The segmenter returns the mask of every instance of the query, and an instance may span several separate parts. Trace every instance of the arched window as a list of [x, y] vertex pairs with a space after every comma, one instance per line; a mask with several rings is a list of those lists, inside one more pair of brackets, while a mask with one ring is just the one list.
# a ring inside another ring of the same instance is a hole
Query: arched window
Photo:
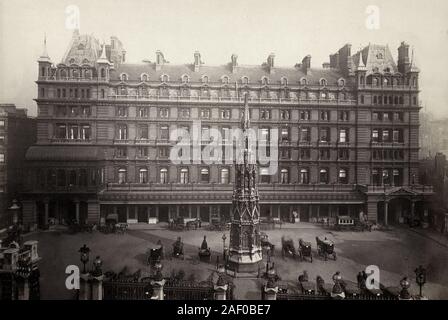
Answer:
[[223, 76], [221, 77], [222, 83], [227, 84], [229, 83], [229, 77], [225, 75], [226, 76]]
[[328, 182], [328, 173], [327, 169], [320, 169], [319, 174], [319, 179], [320, 183], [325, 184], [329, 183]]
[[169, 80], [169, 76], [165, 74], [161, 75], [161, 81], [164, 82], [168, 82]]
[[246, 85], [249, 84], [249, 78], [247, 76], [243, 76], [241, 81], [243, 82], [241, 83]]
[[202, 83], [208, 83], [209, 81], [209, 77], [207, 75], [203, 75], [201, 79], [202, 81]]
[[148, 170], [146, 168], [142, 168], [140, 169], [139, 170], [139, 183], [144, 184], [148, 183]]
[[327, 80], [325, 79], [321, 79], [320, 81], [320, 85], [323, 86], [327, 86]]
[[160, 168], [159, 177], [159, 182], [163, 184], [169, 183], [168, 182], [168, 169], [164, 168], [162, 168], [161, 170]]
[[372, 80], [372, 85], [376, 87], [377, 85], [378, 87], [379, 83], [378, 78], [374, 77]]
[[261, 80], [262, 85], [268, 85], [269, 83], [269, 79], [266, 77], [262, 77]]
[[308, 169], [301, 169], [300, 172], [300, 183], [303, 184], [309, 184], [309, 173]]
[[281, 184], [285, 184], [289, 183], [289, 174], [288, 169], [281, 169], [280, 176], [280, 182]]
[[118, 140], [127, 140], [127, 127], [126, 125], [120, 124], [117, 129], [117, 136]]
[[127, 74], [123, 73], [120, 75], [121, 82], [122, 81], [127, 81], [128, 79], [128, 78]]
[[103, 67], [100, 72], [101, 78], [106, 78], [106, 71]]
[[307, 85], [307, 81], [306, 78], [301, 78], [300, 80], [300, 84], [304, 86]]
[[145, 73], [144, 72], [141, 76], [141, 81], [145, 82], [149, 80], [149, 76]]
[[183, 83], [188, 83], [189, 81], [189, 76], [185, 74], [183, 75], [182, 75], [181, 79]]
[[118, 183], [121, 184], [125, 184], [127, 181], [127, 170], [123, 168], [120, 168], [118, 171]]
[[228, 184], [229, 182], [229, 170], [230, 169], [225, 168], [221, 169], [220, 178], [221, 185], [222, 184]]
[[347, 184], [348, 182], [347, 175], [347, 171], [345, 169], [341, 169], [339, 170], [338, 179], [340, 184]]
[[207, 168], [202, 168], [200, 172], [201, 176], [200, 174], [200, 181], [203, 183], [209, 183], [209, 169]]
[[180, 171], [180, 183], [183, 184], [188, 184], [189, 182], [189, 172], [188, 168], [182, 168]]
[[338, 80], [338, 84], [340, 87], [344, 87], [345, 85], [345, 79], [340, 79]]
[[288, 79], [286, 77], [282, 77], [281, 79], [281, 83], [283, 86], [287, 86], [288, 84]]

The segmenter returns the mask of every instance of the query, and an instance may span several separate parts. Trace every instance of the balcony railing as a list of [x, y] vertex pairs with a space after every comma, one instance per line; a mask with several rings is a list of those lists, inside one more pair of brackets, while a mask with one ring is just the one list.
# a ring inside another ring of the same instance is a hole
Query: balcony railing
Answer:
[[405, 188], [419, 193], [430, 194], [434, 192], [433, 186], [423, 185], [405, 185], [401, 186], [385, 185], [371, 185], [367, 186], [359, 186], [359, 189], [364, 192], [373, 193], [381, 193], [393, 191], [393, 190], [401, 188]]
[[[125, 101], [133, 100], [150, 101], [198, 101], [205, 101], [228, 102], [240, 103], [244, 102], [244, 97], [212, 97], [190, 96], [186, 97], [178, 96], [169, 96], [171, 97], [156, 95], [134, 95], [126, 94], [124, 95], [109, 95], [106, 99]], [[296, 104], [319, 105], [356, 105], [356, 100], [340, 100], [318, 99], [283, 98], [254, 98], [252, 97], [248, 100], [253, 103], [289, 103]]]
[[38, 81], [48, 81], [53, 82], [51, 81], [72, 82], [84, 82], [82, 83], [89, 82], [108, 82], [108, 80], [104, 78], [92, 77], [85, 78], [79, 77], [65, 77], [47, 76], [43, 76], [45, 77], [40, 76], [39, 78], [38, 76]]
[[[231, 192], [234, 188], [233, 184], [205, 183], [191, 183], [187, 184], [173, 183], [162, 184], [158, 183], [149, 183], [145, 184], [133, 183], [108, 183], [106, 187], [106, 191], [128, 192], [133, 191], [205, 191], [209, 192], [213, 191], [222, 192], [226, 191]], [[276, 184], [278, 183], [266, 184], [261, 183], [257, 186], [260, 192], [276, 192], [274, 191], [293, 192], [299, 191], [306, 192], [318, 191], [325, 192], [349, 192], [356, 191], [356, 185], [326, 184]]]

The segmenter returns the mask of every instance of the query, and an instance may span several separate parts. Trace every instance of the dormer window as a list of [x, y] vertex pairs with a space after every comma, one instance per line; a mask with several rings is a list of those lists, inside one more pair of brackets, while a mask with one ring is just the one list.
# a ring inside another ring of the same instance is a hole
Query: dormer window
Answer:
[[247, 76], [243, 76], [241, 79], [242, 84], [246, 85], [249, 84], [249, 78]]
[[221, 79], [223, 84], [229, 84], [229, 77], [227, 76], [222, 76], [222, 78]]
[[164, 82], [168, 82], [169, 80], [169, 79], [168, 75], [164, 74], [161, 76], [161, 81]]
[[338, 84], [340, 87], [344, 87], [345, 85], [345, 79], [340, 79], [338, 80]]
[[283, 86], [287, 86], [288, 84], [288, 79], [286, 77], [282, 77], [281, 79], [281, 83]]
[[203, 75], [202, 78], [202, 83], [208, 83], [209, 81], [209, 77], [207, 75]]
[[300, 84], [304, 86], [307, 85], [307, 81], [306, 78], [301, 78], [300, 80]]
[[149, 76], [148, 75], [144, 73], [144, 74], [141, 75], [141, 81], [145, 82], [149, 80]]
[[121, 82], [122, 81], [127, 81], [128, 79], [128, 78], [127, 74], [123, 73], [120, 75]]
[[269, 81], [267, 77], [262, 77], [261, 82], [263, 85], [268, 85]]
[[181, 79], [183, 83], [188, 83], [189, 81], [190, 80], [188, 75], [184, 74], [185, 75], [182, 75]]
[[69, 61], [70, 64], [75, 64], [75, 59], [73, 58], [72, 57]]
[[323, 86], [327, 86], [327, 80], [325, 79], [321, 79], [320, 81], [320, 85]]

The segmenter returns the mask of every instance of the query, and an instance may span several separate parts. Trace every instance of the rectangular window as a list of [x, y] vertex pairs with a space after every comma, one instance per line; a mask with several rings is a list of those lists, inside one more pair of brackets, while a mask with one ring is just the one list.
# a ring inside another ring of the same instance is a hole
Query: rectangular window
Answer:
[[269, 109], [261, 109], [260, 112], [260, 119], [264, 120], [271, 119], [271, 113]]
[[221, 109], [220, 112], [221, 119], [230, 119], [231, 113], [231, 109]]
[[347, 131], [347, 129], [340, 129], [339, 134], [339, 141], [340, 143], [344, 143], [348, 142]]
[[388, 112], [384, 112], [386, 113], [383, 113], [383, 120], [385, 121], [389, 121], [390, 119], [390, 114]]
[[382, 141], [385, 142], [390, 142], [390, 135], [389, 130], [385, 129], [387, 130], [383, 130], [382, 133]]
[[281, 141], [284, 142], [288, 142], [289, 140], [289, 129], [287, 128], [282, 128], [281, 131]]
[[394, 121], [403, 121], [403, 113], [399, 112], [395, 112], [394, 115]]
[[228, 127], [223, 127], [221, 130], [221, 137], [224, 142], [229, 141], [231, 139], [230, 132], [230, 128]]
[[322, 160], [330, 160], [330, 150], [328, 149], [320, 149], [319, 151], [321, 161]]
[[57, 124], [56, 137], [57, 138], [62, 139], [66, 139], [67, 137], [67, 126], [64, 124], [59, 124], [58, 126]]
[[169, 116], [169, 109], [167, 108], [160, 108], [159, 111], [159, 117], [162, 118], [168, 118]]
[[4, 120], [0, 120], [0, 127], [4, 127], [5, 125], [5, 121]]
[[301, 148], [300, 151], [300, 159], [303, 160], [308, 160], [310, 159], [310, 155], [311, 155], [310, 149], [306, 148], [307, 149]]
[[119, 157], [126, 157], [127, 155], [127, 148], [125, 147], [120, 147], [116, 149], [116, 156]]
[[117, 108], [117, 116], [122, 117], [126, 117], [127, 115], [127, 108], [125, 107], [121, 106]]
[[372, 115], [372, 120], [375, 121], [381, 120], [380, 119], [380, 117], [378, 112], [373, 112]]
[[117, 134], [118, 136], [118, 140], [127, 140], [127, 126], [125, 125], [119, 125], [117, 129], [118, 130]]
[[79, 133], [78, 129], [79, 129], [77, 125], [70, 125], [69, 128], [69, 136], [68, 138], [72, 140], [74, 140], [78, 139], [78, 133]]
[[210, 128], [207, 126], [203, 126], [201, 129], [201, 137], [202, 141], [210, 141]]
[[81, 128], [81, 137], [79, 137], [83, 140], [90, 140], [91, 138], [91, 129], [90, 125], [82, 125]]
[[183, 108], [179, 109], [179, 115], [178, 113], [179, 118], [190, 118], [190, 109], [188, 108]]
[[320, 142], [329, 142], [330, 140], [329, 133], [329, 129], [327, 128], [321, 128], [320, 131]]
[[379, 131], [378, 129], [374, 129], [372, 132], [372, 142], [376, 143], [379, 142]]
[[325, 121], [329, 121], [330, 119], [330, 112], [328, 111], [321, 111], [320, 116], [320, 120]]
[[304, 111], [300, 111], [300, 120], [310, 120], [310, 111], [306, 110], [302, 110]]
[[159, 182], [162, 184], [164, 184], [168, 183], [168, 170], [166, 168], [162, 168], [161, 170], [160, 168], [159, 178]]
[[268, 168], [260, 168], [260, 182], [263, 183], [270, 183], [270, 179], [269, 170]]
[[83, 116], [90, 116], [91, 114], [91, 110], [90, 106], [85, 106], [81, 107], [81, 112]]
[[184, 168], [183, 167], [180, 171], [180, 183], [183, 184], [188, 184], [189, 182], [189, 174], [188, 169]]
[[280, 118], [283, 120], [289, 120], [290, 118], [290, 111], [288, 110], [281, 110], [280, 113]]
[[298, 181], [302, 184], [309, 184], [309, 170], [307, 169], [301, 169], [300, 172], [300, 181]]
[[349, 119], [349, 111], [340, 111], [339, 114], [339, 120], [342, 121], [348, 121]]
[[137, 152], [138, 156], [141, 157], [147, 157], [148, 155], [148, 148], [146, 147], [138, 147]]
[[200, 112], [200, 117], [203, 119], [209, 119], [210, 117], [210, 110], [208, 109], [201, 109]]
[[341, 160], [349, 160], [349, 150], [345, 149], [340, 149], [338, 152], [338, 158]]
[[300, 137], [302, 141], [306, 142], [310, 142], [310, 128], [302, 128], [301, 131], [301, 137]]
[[147, 139], [149, 138], [149, 134], [148, 127], [147, 125], [142, 125], [144, 126], [139, 126], [139, 138], [142, 139]]
[[161, 126], [159, 129], [159, 135], [161, 140], [168, 140], [169, 138], [169, 127], [167, 126]]
[[394, 130], [393, 131], [393, 142], [402, 142], [402, 136], [401, 131], [400, 129], [396, 129]]
[[143, 108], [139, 108], [137, 113], [138, 117], [143, 118], [144, 118], [148, 117], [149, 111], [148, 113], [148, 108], [146, 107], [141, 107]]
[[5, 155], [2, 153], [0, 153], [0, 163], [4, 163], [5, 161]]

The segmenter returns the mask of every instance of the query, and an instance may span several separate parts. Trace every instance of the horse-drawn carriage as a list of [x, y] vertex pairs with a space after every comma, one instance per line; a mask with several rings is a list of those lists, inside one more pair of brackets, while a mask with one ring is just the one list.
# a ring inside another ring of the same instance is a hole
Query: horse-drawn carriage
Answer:
[[323, 239], [319, 237], [316, 237], [317, 247], [319, 256], [323, 256], [325, 260], [325, 262], [328, 258], [328, 256], [332, 256], [335, 261], [337, 260], [336, 253], [334, 247], [334, 243], [330, 240], [325, 237]]
[[152, 267], [154, 267], [156, 264], [161, 262], [161, 261], [164, 257], [163, 246], [160, 240], [159, 240], [156, 246], [152, 248], [149, 249], [147, 253], [147, 263]]
[[174, 244], [173, 243], [173, 247], [172, 256], [176, 258], [181, 258], [183, 261], [184, 257], [184, 254], [183, 243], [180, 237], [178, 237], [178, 238]]
[[309, 242], [304, 241], [303, 239], [299, 239], [299, 248], [298, 252], [301, 259], [303, 261], [307, 258], [309, 258], [311, 263], [313, 262], [312, 252], [311, 243]]
[[296, 258], [296, 254], [297, 254], [294, 244], [293, 240], [290, 238], [281, 237], [282, 249], [282, 257], [284, 258], [287, 256], [291, 257], [294, 259]]
[[263, 249], [270, 252], [269, 253], [271, 256], [275, 254], [274, 253], [275, 245], [270, 242], [266, 233], [262, 232], [260, 234], [260, 240], [262, 249]]
[[206, 240], [206, 236], [204, 236], [204, 238], [198, 253], [199, 259], [202, 261], [209, 262], [211, 259], [211, 251]]

